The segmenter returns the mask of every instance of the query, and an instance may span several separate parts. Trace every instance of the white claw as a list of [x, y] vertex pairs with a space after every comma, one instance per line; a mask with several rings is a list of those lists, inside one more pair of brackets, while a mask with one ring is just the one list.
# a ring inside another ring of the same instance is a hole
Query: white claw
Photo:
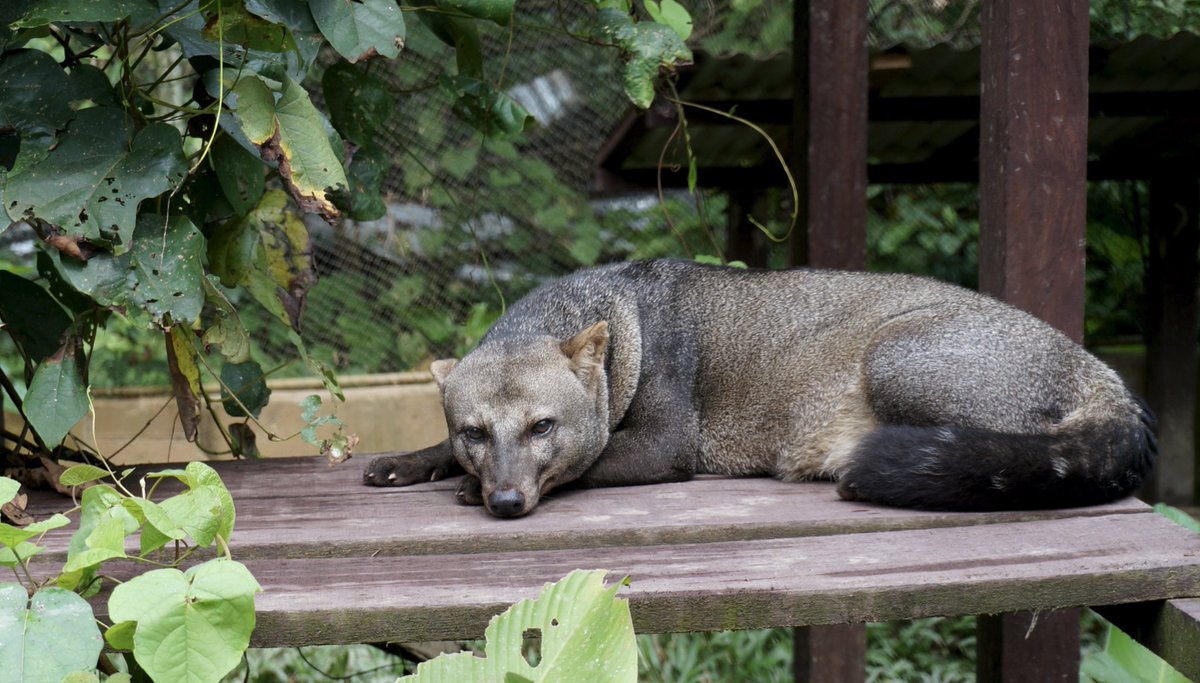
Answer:
[[397, 475], [393, 472], [394, 473], [389, 474], [388, 479], [389, 481], [393, 481], [396, 479]]

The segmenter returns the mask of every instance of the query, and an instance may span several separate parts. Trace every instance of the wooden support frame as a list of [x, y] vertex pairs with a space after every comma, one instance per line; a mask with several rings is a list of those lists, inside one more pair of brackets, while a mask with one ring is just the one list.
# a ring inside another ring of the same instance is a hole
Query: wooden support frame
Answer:
[[[1082, 342], [1083, 330], [1088, 101], [1089, 0], [992, 0], [984, 4], [982, 19], [980, 119], [980, 289], [1042, 318]], [[1079, 674], [1079, 612], [1071, 609], [1054, 615], [1030, 632], [1028, 613], [1013, 613], [981, 618], [977, 631], [980, 656], [977, 667], [979, 683], [1018, 681], [1075, 681]]]
[[[1170, 167], [1150, 182], [1150, 223], [1146, 286], [1147, 400], [1158, 419], [1159, 458], [1155, 471], [1142, 490], [1147, 499], [1178, 505], [1189, 505], [1194, 502], [1195, 484], [1197, 357], [1196, 335], [1198, 311], [1196, 286], [1198, 274], [1197, 255], [1200, 250], [1200, 181], [1194, 168]], [[1169, 472], [1171, 476], [1159, 476], [1160, 472]]]
[[798, 186], [801, 233], [793, 238], [793, 263], [830, 268], [863, 269], [866, 261], [867, 112], [868, 94], [867, 4], [865, 0], [798, 0], [794, 7], [794, 88], [792, 138], [792, 170]]

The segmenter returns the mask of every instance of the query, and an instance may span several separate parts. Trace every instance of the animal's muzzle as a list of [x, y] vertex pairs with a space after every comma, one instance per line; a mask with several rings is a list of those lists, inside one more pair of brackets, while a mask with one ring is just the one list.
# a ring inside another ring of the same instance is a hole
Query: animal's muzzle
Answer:
[[492, 514], [498, 517], [512, 517], [522, 515], [525, 511], [526, 499], [523, 493], [515, 488], [496, 489], [488, 496], [487, 507]]

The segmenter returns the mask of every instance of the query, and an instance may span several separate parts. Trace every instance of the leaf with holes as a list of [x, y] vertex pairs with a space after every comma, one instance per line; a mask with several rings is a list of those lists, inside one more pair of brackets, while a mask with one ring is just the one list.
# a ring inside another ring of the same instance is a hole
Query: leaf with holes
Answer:
[[222, 355], [227, 362], [242, 363], [250, 359], [250, 343], [249, 334], [233, 305], [221, 290], [214, 282], [216, 278], [209, 276], [203, 282], [205, 294], [205, 312], [202, 318], [205, 328], [201, 339], [207, 354], [213, 345], [218, 346]]
[[182, 183], [186, 168], [180, 135], [174, 127], [162, 123], [152, 124], [134, 134], [133, 123], [124, 112], [113, 107], [96, 107], [79, 111], [46, 159], [26, 172], [9, 179], [5, 189], [5, 207], [13, 220], [35, 217], [59, 227], [69, 234], [82, 236], [90, 241], [111, 243], [118, 254], [129, 250], [132, 241], [138, 204], [144, 199], [157, 196]]
[[134, 246], [130, 256], [130, 300], [156, 318], [161, 324], [193, 322], [198, 318], [204, 304], [203, 281], [203, 257], [207, 246], [204, 238], [187, 217], [177, 214], [168, 219], [155, 214], [143, 214], [138, 220]]
[[30, 598], [21, 584], [0, 584], [0, 657], [0, 668], [6, 681], [49, 682], [57, 683], [72, 672], [95, 669], [103, 643], [91, 608], [82, 597], [69, 591], [54, 587], [41, 589]]
[[378, 55], [391, 59], [398, 55], [404, 44], [406, 30], [403, 15], [399, 6], [395, 0], [363, 0], [359, 2], [346, 2], [342, 0], [310, 0], [309, 4], [316, 23], [335, 50], [351, 62]]
[[132, 639], [134, 658], [153, 680], [177, 680], [192, 683], [218, 683], [238, 662], [247, 648], [255, 624], [254, 594], [262, 589], [247, 569], [238, 562], [219, 558], [191, 567], [185, 573], [175, 569], [158, 569], [138, 576], [115, 588], [108, 601], [109, 613], [116, 627], [127, 622], [136, 622]]
[[48, 155], [58, 130], [64, 128], [73, 113], [62, 93], [68, 92], [68, 77], [62, 68], [47, 54], [38, 50], [18, 50], [6, 54], [0, 62], [0, 130], [8, 129], [14, 131], [20, 140], [20, 148], [7, 175], [11, 180]]
[[112, 0], [84, 2], [77, 0], [36, 0], [29, 4], [20, 18], [13, 25], [17, 27], [26, 28], [45, 26], [52, 23], [63, 23], [76, 24], [88, 22], [113, 22], [128, 18], [135, 25], [157, 16], [157, 9], [154, 3], [147, 0]]
[[[444, 655], [419, 665], [415, 674], [401, 678], [398, 682], [425, 683], [448, 681], [519, 681], [527, 683], [554, 681], [587, 681], [591, 683], [634, 683], [637, 679], [637, 648], [627, 601], [614, 598], [622, 582], [606, 588], [603, 579], [607, 572], [577, 570], [556, 583], [547, 585], [536, 600], [522, 600], [491, 621], [486, 630], [485, 657], [481, 658], [469, 652]], [[541, 637], [541, 659], [535, 667], [522, 654], [526, 634]]]

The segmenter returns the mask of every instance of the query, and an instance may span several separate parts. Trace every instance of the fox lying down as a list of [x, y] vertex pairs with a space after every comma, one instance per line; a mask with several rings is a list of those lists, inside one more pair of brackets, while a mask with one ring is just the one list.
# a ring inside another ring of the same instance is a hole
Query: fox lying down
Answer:
[[586, 270], [540, 287], [515, 304], [464, 359], [435, 361], [430, 370], [441, 389], [450, 438], [413, 453], [378, 456], [364, 470], [366, 485], [399, 486], [467, 472], [457, 494], [461, 503], [482, 504], [496, 517], [528, 514], [546, 492], [565, 484], [596, 487], [683, 481], [698, 473], [734, 476], [768, 475], [784, 480], [835, 479], [840, 497], [897, 506], [951, 510], [1023, 509], [1097, 504], [1130, 494], [1150, 471], [1156, 454], [1153, 417], [1110, 368], [1053, 328], [1026, 313], [970, 290], [915, 276], [807, 270], [750, 271], [666, 260], [625, 263]]

